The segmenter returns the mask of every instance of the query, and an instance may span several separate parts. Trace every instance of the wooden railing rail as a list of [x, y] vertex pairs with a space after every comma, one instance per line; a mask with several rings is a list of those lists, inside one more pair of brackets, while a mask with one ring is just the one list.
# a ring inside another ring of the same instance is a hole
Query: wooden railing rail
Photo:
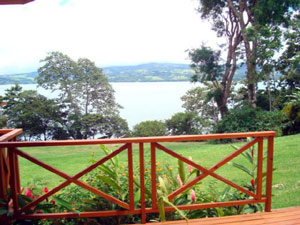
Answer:
[[[1, 157], [3, 152], [7, 151], [9, 162], [9, 166], [7, 163], [7, 155], [4, 162], [1, 158], [1, 192], [4, 197], [5, 188], [9, 188], [11, 193], [11, 198], [13, 206], [14, 214], [10, 219], [31, 219], [54, 218], [85, 217], [95, 217], [116, 216], [134, 214], [141, 214], [142, 223], [146, 223], [146, 213], [158, 213], [157, 196], [157, 192], [156, 155], [157, 151], [161, 151], [184, 162], [200, 171], [200, 174], [190, 181], [171, 193], [168, 197], [170, 201], [183, 192], [192, 187], [207, 176], [211, 176], [220, 181], [252, 197], [251, 199], [225, 202], [216, 202], [200, 204], [184, 205], [178, 205], [177, 209], [188, 210], [221, 207], [249, 204], [265, 203], [265, 211], [271, 211], [272, 181], [274, 137], [275, 133], [274, 131], [221, 134], [193, 135], [154, 137], [111, 139], [85, 140], [49, 141], [27, 142], [17, 142], [15, 138], [22, 131], [18, 130], [7, 130], [7, 132], [0, 130], [0, 141]], [[19, 149], [26, 147], [86, 145], [94, 145], [97, 144], [123, 144], [119, 148], [91, 165], [75, 175], [71, 176], [31, 156]], [[80, 212], [80, 214], [74, 212], [56, 213], [45, 213], [23, 214], [29, 209], [46, 199], [71, 183], [73, 183], [123, 208], [123, 210], [116, 210], [85, 212]], [[193, 141], [219, 139], [247, 138], [252, 137], [253, 139], [208, 169], [196, 163], [189, 159], [184, 157], [159, 143], [166, 142]], [[122, 201], [98, 189], [79, 180], [82, 176], [86, 174], [113, 157], [124, 151], [127, 151], [129, 194], [129, 202]], [[20, 194], [20, 184], [18, 160], [18, 156], [22, 157], [43, 168], [65, 179], [65, 181], [45, 194], [39, 197], [23, 207], [19, 207], [18, 202], [18, 194]], [[256, 144], [258, 145], [257, 162], [257, 183], [255, 192], [250, 191], [243, 187], [215, 173], [215, 171], [242, 153]], [[137, 143], [139, 147], [139, 171], [140, 189], [141, 193], [140, 198], [140, 207], [136, 208], [134, 204], [133, 155], [132, 144]], [[146, 209], [145, 190], [145, 169], [144, 146], [145, 143], [150, 143], [151, 185], [152, 207]], [[262, 191], [263, 183], [263, 141], [265, 137], [267, 141], [266, 189], [264, 196]], [[9, 167], [9, 186], [3, 178], [7, 171], [7, 167]], [[174, 211], [173, 207], [165, 207], [165, 211]], [[4, 224], [8, 224], [1, 221]]]

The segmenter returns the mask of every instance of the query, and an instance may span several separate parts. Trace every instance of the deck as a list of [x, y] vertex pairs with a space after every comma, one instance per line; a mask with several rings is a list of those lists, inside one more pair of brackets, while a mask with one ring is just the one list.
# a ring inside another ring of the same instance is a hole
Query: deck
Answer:
[[[222, 217], [209, 218], [193, 219], [188, 221], [188, 225], [194, 225], [198, 224], [205, 225], [214, 225], [218, 224], [233, 225], [255, 225], [259, 224], [282, 225], [291, 225], [300, 224], [300, 207], [294, 207], [292, 208], [276, 209], [271, 212], [264, 212], [252, 214], [238, 215], [234, 216]], [[153, 225], [185, 225], [187, 224], [185, 220], [179, 221], [173, 221], [157, 223], [146, 223]]]

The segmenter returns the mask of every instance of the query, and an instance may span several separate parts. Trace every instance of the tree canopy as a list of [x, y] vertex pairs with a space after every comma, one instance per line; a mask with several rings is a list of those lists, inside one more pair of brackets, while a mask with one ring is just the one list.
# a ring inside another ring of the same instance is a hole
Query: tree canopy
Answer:
[[46, 58], [41, 61], [44, 64], [38, 69], [39, 75], [37, 79], [38, 84], [44, 88], [54, 91], [59, 91], [59, 95], [58, 102], [61, 104], [63, 119], [62, 125], [71, 138], [78, 139], [103, 136], [108, 137], [116, 136], [117, 137], [126, 135], [128, 131], [128, 126], [126, 121], [120, 117], [119, 113], [120, 105], [115, 102], [114, 91], [100, 68], [96, 67], [95, 63], [88, 59], [82, 58], [75, 61], [68, 56], [60, 52], [51, 52]]
[[9, 89], [7, 89], [4, 96], [0, 98], [0, 101], [6, 103], [3, 109], [3, 114], [5, 121], [5, 126], [12, 128], [22, 128], [24, 132], [22, 135], [25, 140], [52, 139], [55, 132], [55, 127], [60, 126], [57, 124], [61, 122], [59, 106], [54, 99], [48, 99], [44, 96], [39, 94], [35, 91], [32, 90], [22, 91], [22, 89], [19, 85], [15, 85]]
[[[275, 54], [281, 47], [281, 33], [280, 26], [285, 27], [289, 26], [293, 9], [299, 9], [300, 5], [300, 0], [254, 0], [240, 1], [234, 0], [199, 0], [199, 6], [198, 10], [201, 15], [202, 19], [209, 19], [212, 23], [212, 29], [215, 30], [219, 37], [225, 36], [227, 41], [225, 45], [227, 50], [227, 59], [225, 67], [233, 72], [236, 64], [235, 60], [239, 58], [242, 63], [244, 58], [247, 66], [247, 78], [248, 100], [250, 106], [256, 107], [256, 85], [258, 81], [262, 79], [261, 75], [258, 71], [258, 65], [265, 73], [262, 75], [267, 76], [270, 71], [269, 67], [270, 61]], [[230, 86], [230, 80], [224, 72], [222, 77], [228, 79], [228, 84], [223, 82], [220, 89], [221, 96], [225, 94], [224, 88]], [[226, 98], [223, 99], [222, 105], [226, 110]], [[207, 59], [205, 64], [200, 65], [201, 67], [209, 65]], [[227, 61], [231, 53], [232, 61]], [[194, 62], [193, 57], [191, 62]]]

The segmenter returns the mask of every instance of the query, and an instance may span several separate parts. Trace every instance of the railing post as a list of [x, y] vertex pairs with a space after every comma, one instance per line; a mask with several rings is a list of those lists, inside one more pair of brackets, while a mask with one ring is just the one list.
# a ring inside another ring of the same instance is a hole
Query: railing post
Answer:
[[134, 208], [134, 195], [133, 178], [133, 159], [132, 148], [132, 144], [129, 144], [128, 149], [128, 175], [129, 191], [129, 200], [130, 210], [133, 210]]
[[[14, 168], [16, 169], [14, 169], [16, 177], [16, 190], [19, 195], [21, 191], [20, 173], [19, 166], [19, 162], [17, 154], [14, 154]], [[11, 140], [15, 142], [16, 140], [17, 142], [17, 138], [15, 137]]]
[[[8, 190], [8, 184], [7, 180], [8, 172], [8, 168], [6, 162], [6, 155], [5, 148], [1, 148], [0, 151], [0, 199], [4, 200], [6, 203], [7, 199], [6, 190]], [[9, 224], [6, 214], [0, 216], [0, 224], [7, 225]], [[0, 202], [0, 207], [5, 207], [5, 205], [2, 205]]]
[[17, 184], [18, 186], [17, 174], [15, 170], [16, 168], [16, 155], [13, 148], [8, 148], [8, 152], [10, 172], [10, 189], [11, 195], [13, 202], [13, 206], [14, 214], [17, 214], [19, 208], [17, 198], [18, 193], [18, 189]]
[[140, 167], [140, 185], [141, 195], [140, 199], [141, 203], [141, 220], [142, 224], [145, 224], [146, 222], [146, 211], [145, 194], [145, 180], [144, 175], [145, 171], [144, 164], [144, 145], [143, 143], [139, 143], [139, 149]]
[[273, 158], [274, 140], [274, 136], [271, 136], [269, 137], [268, 138], [267, 161], [267, 168], [266, 187], [266, 197], [265, 210], [266, 212], [270, 212], [271, 211], [271, 207], [272, 189], [272, 182], [273, 164]]
[[260, 200], [262, 196], [262, 189], [263, 171], [263, 138], [260, 138], [258, 144], [258, 149], [257, 166], [257, 184], [256, 189], [257, 199], [259, 199]]
[[151, 187], [152, 203], [152, 207], [153, 209], [157, 209], [157, 196], [156, 179], [156, 156], [155, 143], [151, 143]]

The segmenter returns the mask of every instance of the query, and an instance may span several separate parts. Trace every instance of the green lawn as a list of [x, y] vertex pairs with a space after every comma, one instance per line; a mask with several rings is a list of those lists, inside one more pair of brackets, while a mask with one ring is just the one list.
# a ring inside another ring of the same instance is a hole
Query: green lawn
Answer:
[[[274, 166], [276, 169], [273, 174], [273, 191], [272, 208], [280, 208], [300, 205], [300, 134], [275, 138]], [[71, 175], [73, 175], [91, 164], [89, 160], [92, 158], [91, 153], [95, 153], [94, 159], [99, 159], [105, 155], [98, 146], [77, 146], [55, 147], [45, 147], [27, 148], [23, 150], [35, 157]], [[163, 145], [186, 157], [192, 156], [194, 161], [206, 167], [212, 166], [234, 150], [230, 144], [212, 144], [201, 142], [181, 142], [177, 143], [163, 143]], [[34, 179], [41, 179], [49, 188], [53, 187], [63, 181], [63, 179], [20, 157], [20, 162], [21, 180], [22, 186], [26, 186], [32, 184]], [[249, 182], [249, 177], [242, 172], [230, 165], [225, 165], [215, 172], [239, 184], [245, 182]], [[161, 166], [168, 164], [176, 168], [177, 163], [176, 159], [160, 151], [157, 151], [157, 160]], [[138, 156], [137, 145], [134, 145], [134, 159], [135, 169], [138, 169]], [[145, 144], [145, 160], [148, 165], [150, 161], [150, 156], [149, 145]], [[125, 152], [120, 154], [120, 161], [126, 166], [127, 157]], [[233, 161], [245, 165], [246, 161], [241, 155]], [[204, 189], [208, 182], [215, 178], [206, 178], [202, 183]], [[109, 145], [108, 147], [112, 149], [117, 149], [119, 145]], [[237, 143], [240, 147], [243, 143]], [[223, 188], [222, 183], [219, 188]], [[266, 147], [266, 142], [263, 146]]]

